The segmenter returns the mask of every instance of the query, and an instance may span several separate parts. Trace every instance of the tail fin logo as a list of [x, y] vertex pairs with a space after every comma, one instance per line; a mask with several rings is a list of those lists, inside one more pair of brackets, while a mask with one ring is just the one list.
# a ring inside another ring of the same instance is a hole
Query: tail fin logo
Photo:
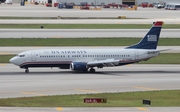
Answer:
[[147, 35], [148, 39], [147, 37], [147, 41], [157, 41], [157, 35]]

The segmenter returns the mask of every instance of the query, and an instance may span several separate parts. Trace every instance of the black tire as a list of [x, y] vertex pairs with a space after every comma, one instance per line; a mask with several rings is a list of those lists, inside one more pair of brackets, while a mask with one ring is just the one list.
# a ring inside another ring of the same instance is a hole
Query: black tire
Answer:
[[95, 69], [90, 69], [90, 73], [95, 73]]
[[26, 68], [25, 73], [29, 73], [29, 70], [27, 69]]

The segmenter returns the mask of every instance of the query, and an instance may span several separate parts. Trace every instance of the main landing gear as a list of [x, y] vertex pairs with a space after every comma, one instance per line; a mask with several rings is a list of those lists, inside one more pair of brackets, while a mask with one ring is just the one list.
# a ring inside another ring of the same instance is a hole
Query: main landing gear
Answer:
[[[90, 68], [89, 72], [92, 73], [95, 73], [95, 69], [94, 68]], [[82, 71], [85, 73], [87, 73], [88, 71], [88, 69]]]
[[25, 73], [29, 73], [28, 67], [27, 69], [26, 67]]
[[90, 71], [90, 73], [95, 73], [95, 69], [93, 68], [91, 68]]

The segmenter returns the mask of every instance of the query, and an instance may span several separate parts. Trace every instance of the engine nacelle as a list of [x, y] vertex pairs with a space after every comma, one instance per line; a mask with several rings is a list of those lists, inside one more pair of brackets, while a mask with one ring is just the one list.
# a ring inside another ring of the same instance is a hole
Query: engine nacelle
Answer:
[[79, 62], [72, 62], [70, 65], [70, 69], [73, 70], [86, 70], [87, 68], [87, 63]]

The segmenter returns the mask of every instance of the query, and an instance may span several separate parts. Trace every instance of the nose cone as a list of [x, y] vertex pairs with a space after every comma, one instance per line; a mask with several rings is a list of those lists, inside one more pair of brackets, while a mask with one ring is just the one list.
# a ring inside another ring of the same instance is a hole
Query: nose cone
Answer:
[[9, 62], [14, 64], [14, 57], [10, 59]]
[[17, 61], [16, 57], [11, 58], [9, 61], [9, 62], [13, 64], [18, 65], [18, 61]]

